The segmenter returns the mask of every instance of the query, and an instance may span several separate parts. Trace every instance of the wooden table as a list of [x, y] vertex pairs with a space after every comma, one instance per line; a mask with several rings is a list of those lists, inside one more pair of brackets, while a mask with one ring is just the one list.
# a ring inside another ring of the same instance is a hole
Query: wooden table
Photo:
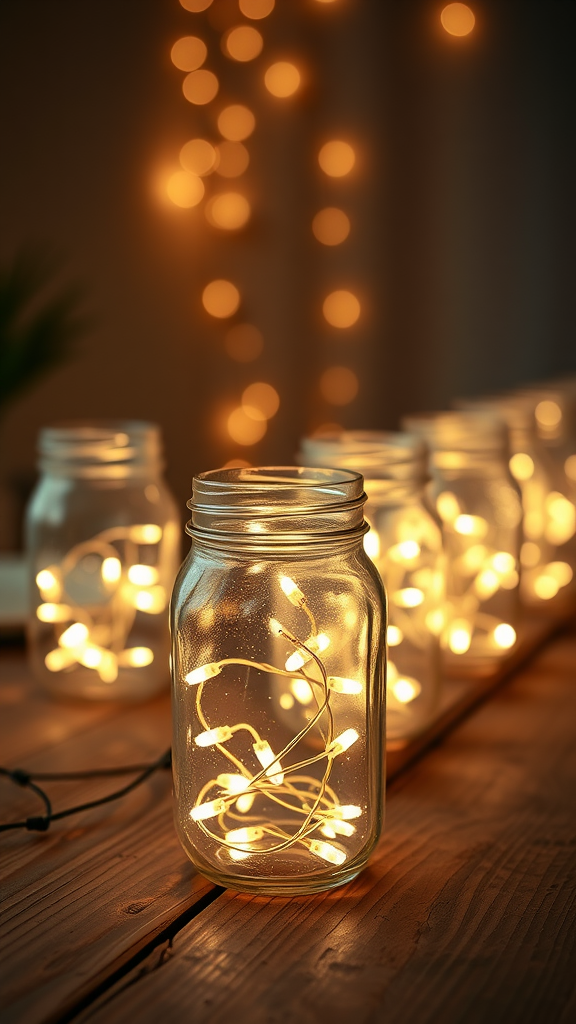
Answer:
[[[161, 773], [124, 800], [55, 824], [47, 834], [7, 833], [0, 836], [3, 902], [0, 927], [3, 1024], [71, 1021], [103, 1024], [195, 1022], [269, 1024], [376, 1024], [452, 1024], [574, 1024], [576, 1010], [576, 632], [565, 631], [388, 786], [388, 824], [369, 868], [350, 885], [331, 893], [289, 899], [241, 896], [215, 887], [195, 873], [180, 848], [173, 829], [169, 773]], [[3, 654], [0, 695], [1, 763], [40, 771], [117, 765], [158, 756], [171, 739], [167, 696], [141, 707], [57, 704], [36, 691], [20, 651]], [[50, 784], [56, 808], [106, 792], [112, 784], [99, 781]], [[36, 813], [35, 799], [7, 782], [0, 782], [1, 820]]]

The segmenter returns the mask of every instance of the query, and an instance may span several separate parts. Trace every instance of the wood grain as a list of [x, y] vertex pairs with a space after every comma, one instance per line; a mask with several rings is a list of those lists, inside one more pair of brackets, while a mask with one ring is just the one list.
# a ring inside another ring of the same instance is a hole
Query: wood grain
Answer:
[[226, 1022], [324, 1024], [381, 1024], [461, 1024], [566, 1024], [574, 1019], [576, 972], [576, 816], [573, 809], [576, 786], [576, 636], [559, 639], [416, 766], [398, 778], [391, 791], [386, 832], [368, 870], [350, 885], [333, 893], [289, 899], [223, 894], [177, 935], [166, 958], [153, 957], [146, 974], [143, 966], [76, 1018], [93, 1024], [190, 1020], [218, 1024]]
[[[3, 1023], [33, 1024], [59, 1018], [177, 918], [213, 890], [212, 885], [195, 875], [177, 840], [172, 822], [171, 777], [165, 771], [123, 800], [54, 824], [48, 834], [6, 833], [0, 837], [3, 904], [0, 925], [0, 961], [2, 965]], [[103, 719], [97, 707], [91, 728], [85, 718], [65, 719], [66, 730], [76, 733], [53, 748], [44, 748], [44, 733], [36, 730], [41, 752], [26, 757], [27, 769], [71, 770], [154, 760], [170, 743], [170, 709], [167, 696], [143, 706], [118, 706]], [[117, 780], [100, 781], [46, 784], [58, 809], [117, 789]], [[5, 782], [2, 788], [3, 808], [13, 807], [15, 817], [36, 811], [34, 800]]]

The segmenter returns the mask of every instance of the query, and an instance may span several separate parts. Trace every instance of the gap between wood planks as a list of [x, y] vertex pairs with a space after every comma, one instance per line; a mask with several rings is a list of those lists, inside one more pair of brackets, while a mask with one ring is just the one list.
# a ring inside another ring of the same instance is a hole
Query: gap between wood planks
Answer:
[[[520, 668], [543, 646], [566, 627], [568, 619], [550, 620], [544, 623], [528, 638], [514, 657], [498, 667], [491, 677], [457, 684], [451, 699], [426, 734], [397, 753], [401, 756], [393, 758], [388, 783], [393, 792], [395, 782], [410, 767], [432, 749], [436, 747], [456, 728], [503, 685], [512, 679]], [[216, 885], [212, 890], [160, 932], [136, 953], [73, 1005], [63, 1014], [47, 1017], [44, 1024], [67, 1024], [95, 1003], [99, 1003], [99, 1010], [107, 1003], [106, 992], [113, 999], [122, 991], [134, 984], [142, 977], [160, 968], [169, 958], [173, 941], [181, 930], [228, 891]]]

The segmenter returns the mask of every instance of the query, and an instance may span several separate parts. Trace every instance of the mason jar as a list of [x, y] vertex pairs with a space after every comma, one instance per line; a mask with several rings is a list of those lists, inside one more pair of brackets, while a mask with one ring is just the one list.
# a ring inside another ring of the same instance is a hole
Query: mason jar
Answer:
[[405, 428], [423, 437], [430, 448], [430, 497], [442, 521], [446, 559], [446, 600], [442, 638], [446, 665], [451, 671], [483, 674], [490, 670], [493, 662], [514, 647], [517, 641], [519, 611], [518, 590], [522, 511], [519, 493], [508, 471], [505, 426], [493, 415], [463, 411], [412, 415], [402, 420]]
[[367, 501], [364, 515], [371, 528], [364, 538], [364, 548], [380, 573], [388, 595], [387, 734], [388, 747], [400, 745], [425, 729], [437, 713], [441, 692], [440, 652], [439, 639], [443, 624], [444, 574], [441, 530], [424, 497], [424, 487], [427, 480], [426, 449], [422, 441], [410, 434], [366, 431], [345, 431], [336, 433], [326, 433], [301, 439], [301, 464], [354, 469], [363, 475]]
[[[363, 549], [365, 496], [361, 476], [342, 470], [275, 468], [220, 469], [194, 478], [190, 523], [191, 549], [177, 577], [171, 606], [173, 693], [173, 758], [177, 830], [184, 849], [199, 871], [216, 883], [242, 892], [289, 895], [315, 892], [344, 884], [362, 871], [381, 831], [383, 792], [384, 678], [384, 597], [380, 577]], [[296, 710], [302, 698], [307, 706], [304, 721]]]
[[163, 480], [160, 430], [153, 423], [127, 422], [66, 424], [42, 429], [39, 439], [41, 477], [27, 508], [26, 527], [32, 598], [28, 633], [30, 662], [37, 680], [56, 696], [72, 698], [142, 700], [161, 690], [169, 683], [169, 629], [167, 605], [179, 562], [180, 527], [175, 503]]
[[[550, 419], [553, 403], [542, 406], [533, 394], [527, 392], [464, 401], [467, 407], [487, 411], [497, 416], [505, 423], [509, 433], [510, 455], [509, 468], [520, 487], [523, 510], [523, 542], [521, 550], [521, 571], [520, 594], [522, 602], [530, 608], [555, 613], [571, 606], [576, 592], [576, 498], [564, 467], [556, 462], [542, 435], [543, 419]], [[535, 415], [539, 405], [541, 427]], [[568, 462], [569, 470], [575, 464]], [[564, 464], [569, 460], [567, 452]]]

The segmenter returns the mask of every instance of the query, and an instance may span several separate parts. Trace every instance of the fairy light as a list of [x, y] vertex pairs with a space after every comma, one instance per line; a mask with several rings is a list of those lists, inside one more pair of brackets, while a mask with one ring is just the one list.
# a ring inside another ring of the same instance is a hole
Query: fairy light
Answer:
[[333, 757], [337, 756], [343, 753], [347, 750], [359, 739], [359, 735], [355, 729], [351, 728], [346, 730], [338, 737], [334, 740], [329, 748], [328, 753]]
[[194, 71], [201, 67], [205, 60], [207, 55], [207, 47], [203, 40], [197, 37], [191, 36], [187, 36], [181, 38], [174, 43], [171, 50], [171, 59], [173, 64], [180, 70], [190, 72]]
[[407, 704], [413, 701], [421, 692], [421, 685], [417, 680], [410, 677], [399, 677], [394, 683], [391, 688], [392, 694], [397, 701], [402, 704]]
[[222, 230], [236, 231], [242, 228], [248, 223], [251, 213], [251, 207], [247, 198], [239, 192], [226, 192], [212, 196], [206, 205], [205, 210], [205, 217], [211, 225]]
[[226, 811], [227, 805], [225, 799], [217, 799], [194, 807], [190, 812], [190, 817], [195, 821], [201, 821], [218, 816]]
[[324, 300], [322, 309], [324, 317], [329, 324], [339, 329], [345, 329], [351, 327], [356, 323], [360, 316], [361, 309], [359, 301], [355, 295], [348, 290], [342, 289], [330, 293]]
[[341, 865], [346, 859], [345, 853], [328, 843], [318, 840], [311, 840], [309, 846], [311, 852], [329, 863], [337, 866]]
[[158, 579], [158, 570], [154, 567], [149, 565], [133, 564], [128, 568], [127, 576], [131, 583], [141, 586], [150, 586], [157, 583]]
[[283, 592], [290, 602], [296, 607], [301, 608], [306, 602], [304, 594], [293, 580], [289, 577], [285, 576], [280, 576], [280, 586]]
[[267, 423], [265, 419], [258, 420], [253, 417], [248, 415], [245, 409], [240, 405], [230, 413], [227, 419], [226, 425], [229, 436], [238, 444], [245, 446], [251, 446], [259, 442], [265, 435], [267, 428]]
[[108, 584], [116, 584], [120, 579], [122, 571], [122, 564], [119, 558], [115, 556], [108, 556], [102, 561], [101, 570], [101, 576], [103, 581]]
[[191, 72], [186, 76], [182, 84], [182, 91], [186, 100], [194, 105], [205, 105], [211, 102], [216, 96], [219, 90], [219, 83], [218, 79], [214, 73], [206, 69], [200, 69]]
[[447, 33], [456, 37], [462, 37], [470, 34], [474, 28], [475, 24], [475, 16], [470, 7], [463, 3], [459, 2], [449, 3], [441, 12], [440, 17], [442, 26]]
[[564, 469], [567, 476], [571, 481], [576, 482], [576, 454], [568, 456], [564, 464]]
[[153, 614], [157, 614], [165, 609], [167, 602], [167, 596], [164, 587], [158, 585], [145, 589], [137, 590], [133, 597], [133, 603], [135, 608], [141, 611]]
[[221, 672], [222, 668], [221, 663], [218, 662], [214, 663], [210, 663], [195, 669], [187, 674], [185, 678], [186, 683], [190, 685], [196, 685], [216, 676]]
[[455, 619], [450, 624], [448, 636], [448, 646], [452, 653], [459, 655], [465, 654], [469, 649], [471, 645], [472, 635], [472, 628], [470, 622], [465, 619]]
[[517, 452], [509, 459], [509, 467], [512, 475], [518, 482], [524, 482], [532, 478], [534, 474], [535, 467], [533, 459], [527, 453]]
[[243, 175], [249, 166], [250, 158], [248, 150], [241, 142], [237, 142], [225, 140], [216, 145], [216, 154], [217, 162], [215, 168], [216, 173], [220, 176], [226, 178], [234, 178]]
[[312, 230], [315, 237], [321, 244], [328, 246], [335, 246], [340, 244], [346, 240], [350, 232], [351, 227], [349, 218], [343, 210], [335, 207], [328, 207], [319, 211], [314, 217], [312, 223]]
[[227, 773], [222, 773], [217, 776], [216, 782], [219, 786], [227, 791], [227, 793], [233, 795], [243, 793], [250, 786], [250, 780], [239, 774]]
[[517, 635], [515, 630], [510, 624], [504, 623], [500, 623], [495, 628], [493, 632], [494, 641], [499, 648], [504, 649], [509, 649], [516, 643]]
[[207, 730], [194, 737], [194, 741], [198, 747], [208, 747], [226, 742], [232, 738], [233, 733], [230, 727], [226, 726], [222, 726], [213, 729]]
[[239, 104], [232, 104], [223, 109], [217, 119], [218, 128], [224, 139], [234, 142], [242, 142], [252, 134], [255, 128], [256, 122], [255, 116], [250, 109], [243, 105]]
[[230, 58], [239, 62], [248, 62], [255, 59], [261, 53], [263, 46], [263, 38], [260, 32], [252, 26], [246, 25], [240, 25], [233, 28], [225, 35], [222, 48], [224, 53]]
[[363, 539], [363, 546], [366, 553], [373, 561], [377, 560], [380, 555], [380, 539], [377, 531], [371, 527], [365, 535]]
[[247, 387], [242, 394], [242, 406], [247, 416], [253, 419], [260, 420], [269, 420], [275, 416], [280, 406], [280, 398], [275, 388], [271, 385], [264, 382], [255, 382]]
[[182, 7], [186, 10], [192, 13], [200, 13], [208, 9], [214, 0], [179, 0]]
[[356, 159], [355, 153], [353, 147], [347, 142], [340, 140], [333, 140], [324, 144], [320, 150], [318, 156], [318, 161], [321, 168], [328, 177], [342, 177], [348, 175], [354, 167]]
[[118, 654], [118, 664], [122, 666], [140, 667], [144, 667], [152, 663], [154, 656], [153, 652], [150, 648], [143, 646], [128, 648]]
[[436, 499], [436, 508], [442, 520], [446, 523], [453, 523], [460, 514], [460, 505], [455, 495], [451, 492], [441, 492]]
[[58, 570], [55, 566], [50, 569], [44, 569], [37, 573], [35, 580], [41, 594], [45, 601], [57, 602], [61, 596], [62, 588]]
[[196, 138], [190, 140], [183, 145], [180, 151], [180, 163], [185, 170], [201, 177], [211, 174], [217, 168], [219, 161], [219, 155], [217, 149], [210, 143], [206, 140], [201, 138]]
[[360, 682], [342, 677], [328, 676], [327, 682], [328, 688], [334, 692], [348, 695], [359, 694], [363, 692], [363, 687]]
[[238, 5], [241, 12], [245, 17], [255, 20], [263, 19], [269, 15], [273, 10], [275, 6], [275, 0], [238, 0]]
[[404, 608], [415, 608], [422, 604], [424, 600], [424, 592], [418, 588], [408, 587], [393, 592], [392, 599], [397, 606]]
[[39, 605], [36, 611], [37, 618], [41, 621], [47, 623], [59, 623], [69, 621], [74, 617], [74, 611], [71, 606], [63, 604], [49, 603], [44, 603]]
[[403, 640], [403, 635], [402, 630], [398, 626], [392, 625], [388, 625], [387, 630], [387, 642], [388, 646], [397, 646], [401, 644]]
[[314, 695], [310, 685], [305, 679], [295, 679], [291, 681], [290, 686], [292, 693], [298, 702], [303, 705], [308, 705], [312, 702]]
[[264, 83], [266, 88], [271, 94], [277, 98], [287, 98], [293, 95], [299, 89], [301, 82], [301, 76], [297, 67], [290, 62], [284, 61], [280, 61], [269, 66], [264, 75]]
[[58, 640], [59, 645], [64, 648], [71, 649], [76, 648], [85, 643], [89, 635], [89, 629], [82, 623], [76, 622], [66, 629], [61, 635]]
[[182, 208], [192, 208], [200, 203], [205, 194], [205, 187], [200, 177], [188, 171], [182, 170], [174, 172], [168, 180], [166, 187], [167, 194], [170, 200], [176, 205]]
[[562, 410], [556, 401], [546, 399], [541, 401], [536, 405], [535, 412], [535, 417], [539, 426], [548, 430], [553, 430], [559, 426], [562, 420]]
[[488, 533], [488, 523], [483, 517], [474, 515], [460, 514], [456, 518], [453, 524], [455, 531], [465, 536], [482, 538]]
[[253, 745], [253, 749], [259, 762], [266, 771], [266, 774], [275, 785], [280, 786], [284, 780], [284, 774], [279, 770], [281, 766], [268, 741], [264, 740], [259, 740]]
[[414, 539], [409, 539], [392, 546], [388, 551], [388, 556], [393, 562], [404, 563], [413, 561], [419, 557], [421, 553], [421, 547]]
[[240, 303], [240, 293], [237, 287], [230, 281], [223, 279], [216, 279], [205, 286], [202, 295], [202, 303], [206, 311], [212, 316], [216, 318], [225, 319], [233, 315], [239, 307]]

